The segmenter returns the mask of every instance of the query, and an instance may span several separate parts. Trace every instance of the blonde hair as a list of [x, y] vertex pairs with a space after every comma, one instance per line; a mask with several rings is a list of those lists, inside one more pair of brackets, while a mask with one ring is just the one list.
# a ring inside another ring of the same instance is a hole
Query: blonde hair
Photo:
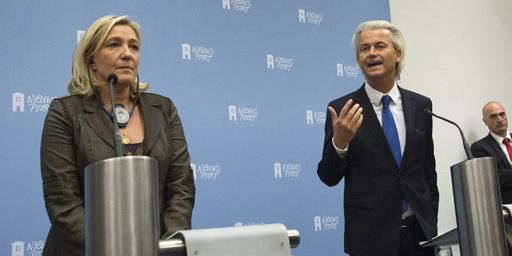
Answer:
[[[76, 47], [74, 51], [72, 62], [72, 75], [68, 85], [68, 90], [69, 94], [92, 96], [94, 93], [94, 86], [98, 85], [94, 78], [91, 78], [90, 73], [92, 69], [91, 65], [94, 57], [100, 50], [109, 33], [114, 26], [119, 25], [126, 25], [133, 29], [140, 43], [142, 35], [142, 30], [139, 24], [129, 19], [128, 16], [115, 16], [109, 15], [97, 19], [86, 31]], [[130, 95], [133, 99], [137, 92], [137, 85], [139, 87], [139, 91], [145, 91], [148, 87], [148, 83], [141, 83], [138, 85], [138, 81], [133, 81], [133, 83], [130, 87]]]
[[358, 47], [360, 34], [364, 31], [367, 30], [388, 29], [391, 33], [391, 39], [394, 47], [396, 51], [400, 52], [401, 56], [400, 61], [396, 65], [396, 70], [395, 77], [399, 77], [400, 74], [404, 67], [405, 47], [405, 41], [403, 35], [400, 30], [388, 21], [380, 20], [375, 20], [371, 21], [367, 21], [360, 24], [357, 28], [352, 38], [352, 42], [354, 49], [355, 47], [356, 60], [358, 60]]

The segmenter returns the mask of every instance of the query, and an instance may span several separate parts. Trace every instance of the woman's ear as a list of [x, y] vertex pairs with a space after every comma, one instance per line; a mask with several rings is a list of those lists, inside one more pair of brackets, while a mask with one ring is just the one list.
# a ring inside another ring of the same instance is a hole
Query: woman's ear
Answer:
[[94, 72], [98, 71], [97, 70], [96, 66], [94, 62], [95, 61], [91, 61], [90, 65], [89, 65]]

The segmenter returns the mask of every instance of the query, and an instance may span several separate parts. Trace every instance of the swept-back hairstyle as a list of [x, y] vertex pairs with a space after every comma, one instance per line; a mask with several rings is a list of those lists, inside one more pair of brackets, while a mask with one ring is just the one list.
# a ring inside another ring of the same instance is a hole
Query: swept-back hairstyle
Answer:
[[360, 34], [364, 31], [367, 30], [388, 29], [391, 33], [391, 39], [394, 47], [396, 51], [400, 52], [401, 56], [400, 61], [396, 65], [396, 72], [395, 77], [399, 76], [404, 67], [405, 47], [405, 41], [403, 36], [400, 30], [388, 21], [380, 20], [375, 20], [371, 21], [367, 21], [360, 24], [357, 28], [352, 38], [352, 43], [355, 50], [356, 59], [358, 60], [358, 47]]
[[[115, 16], [109, 15], [97, 19], [85, 32], [82, 38], [77, 45], [74, 52], [72, 62], [72, 75], [68, 85], [68, 91], [71, 95], [75, 94], [78, 95], [91, 96], [94, 92], [94, 86], [98, 86], [95, 76], [91, 76], [93, 60], [94, 56], [98, 53], [112, 28], [117, 25], [126, 25], [132, 28], [140, 42], [142, 38], [142, 30], [139, 24], [129, 19], [128, 16]], [[130, 95], [133, 99], [137, 91], [137, 85], [139, 87], [139, 91], [145, 91], [148, 87], [148, 83], [140, 83], [139, 85], [137, 80], [132, 83], [130, 87]]]

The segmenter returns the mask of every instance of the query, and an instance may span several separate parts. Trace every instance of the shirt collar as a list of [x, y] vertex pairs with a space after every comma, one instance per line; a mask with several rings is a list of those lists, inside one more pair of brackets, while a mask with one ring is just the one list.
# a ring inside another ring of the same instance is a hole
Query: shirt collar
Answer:
[[388, 95], [390, 96], [393, 103], [396, 104], [400, 98], [400, 94], [396, 81], [395, 82], [392, 88], [387, 94], [383, 94], [383, 93], [373, 88], [372, 88], [366, 81], [364, 86], [367, 94], [369, 98], [371, 103], [376, 106], [382, 105], [381, 104], [381, 100], [383, 95]]
[[512, 140], [512, 139], [509, 132], [507, 130], [506, 136], [504, 137], [502, 137], [490, 131], [489, 132], [492, 136], [498, 143], [498, 144], [502, 144], [504, 138], [508, 138], [508, 139]]

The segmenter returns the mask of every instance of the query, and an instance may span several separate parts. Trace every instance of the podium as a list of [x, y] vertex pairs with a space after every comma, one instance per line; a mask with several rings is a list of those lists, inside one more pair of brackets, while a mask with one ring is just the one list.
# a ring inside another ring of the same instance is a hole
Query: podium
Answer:
[[85, 240], [87, 256], [110, 256], [114, 255], [133, 256], [143, 255], [148, 256], [191, 256], [195, 255], [210, 256], [218, 255], [229, 256], [241, 255], [248, 256], [291, 256], [291, 248], [297, 247], [300, 241], [300, 236], [297, 230], [288, 230], [283, 224], [274, 224], [234, 227], [178, 231], [166, 240], [159, 240], [160, 231], [158, 197], [158, 166], [156, 160], [146, 156], [126, 156], [107, 159], [94, 163], [86, 167], [84, 176], [85, 210]]
[[451, 167], [452, 185], [456, 212], [457, 228], [435, 238], [423, 244], [423, 246], [440, 246], [460, 243], [460, 256], [481, 256], [485, 255], [496, 256], [507, 256], [507, 244], [505, 232], [504, 217], [504, 212], [502, 205], [495, 159], [490, 157], [468, 159]]
[[145, 156], [127, 156], [108, 159], [94, 163], [86, 167], [84, 175], [85, 211], [85, 240], [87, 256], [116, 255], [130, 256], [143, 255], [158, 255], [158, 246], [160, 225], [159, 221], [158, 198], [158, 165], [155, 159]]

